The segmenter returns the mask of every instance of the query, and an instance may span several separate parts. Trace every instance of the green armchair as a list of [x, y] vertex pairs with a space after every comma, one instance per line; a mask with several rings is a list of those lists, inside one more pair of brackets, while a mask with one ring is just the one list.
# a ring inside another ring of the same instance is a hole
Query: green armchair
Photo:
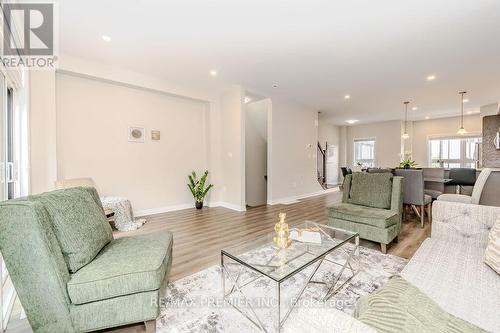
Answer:
[[327, 223], [332, 226], [343, 229], [358, 232], [361, 238], [377, 242], [381, 244], [381, 251], [386, 254], [386, 246], [398, 237], [401, 228], [403, 200], [403, 177], [395, 177], [389, 173], [367, 173], [357, 172], [350, 175], [346, 175], [343, 186], [343, 195], [341, 203], [337, 203], [327, 207]]
[[30, 324], [34, 332], [87, 332], [144, 321], [148, 332], [155, 332], [155, 320], [159, 314], [160, 291], [164, 291], [171, 265], [173, 239], [171, 233], [165, 232], [113, 239], [112, 232], [95, 189], [81, 187], [54, 191], [0, 203], [0, 250]]

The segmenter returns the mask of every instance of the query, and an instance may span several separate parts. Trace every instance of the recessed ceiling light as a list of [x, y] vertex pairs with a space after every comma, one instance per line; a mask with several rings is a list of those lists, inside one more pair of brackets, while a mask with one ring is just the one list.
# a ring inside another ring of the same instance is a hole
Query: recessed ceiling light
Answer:
[[426, 120], [430, 119], [430, 116], [426, 116], [425, 119], [428, 119]]
[[213, 69], [209, 71], [209, 73], [212, 77], [216, 77], [218, 73], [217, 72], [215, 69]]
[[107, 42], [111, 41], [111, 37], [107, 35], [102, 35], [102, 40], [106, 42]]
[[463, 101], [464, 103], [468, 103], [469, 101], [469, 99], [464, 99]]
[[436, 75], [432, 74], [430, 75], [429, 75], [426, 77], [427, 81], [432, 81], [436, 79]]
[[273, 88], [277, 88], [278, 86], [278, 84], [276, 83], [272, 85]]
[[245, 96], [244, 101], [245, 104], [250, 102], [253, 100], [249, 97]]
[[347, 100], [351, 98], [351, 96], [349, 95], [345, 95], [344, 98], [345, 99]]
[[349, 124], [354, 124], [358, 122], [360, 120], [352, 119], [351, 120], [347, 120], [345, 121]]
[[418, 110], [418, 107], [414, 106], [415, 107], [412, 107], [413, 112], [414, 111]]

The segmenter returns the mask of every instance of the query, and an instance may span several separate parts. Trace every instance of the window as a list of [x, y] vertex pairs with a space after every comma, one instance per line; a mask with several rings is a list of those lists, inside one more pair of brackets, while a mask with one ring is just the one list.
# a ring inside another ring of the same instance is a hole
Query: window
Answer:
[[429, 141], [429, 155], [430, 167], [459, 168], [476, 168], [476, 160], [478, 159], [477, 152], [477, 148], [482, 139], [480, 136], [469, 136], [467, 137], [450, 137], [431, 139]]
[[360, 165], [364, 167], [375, 167], [375, 139], [354, 139], [354, 165]]

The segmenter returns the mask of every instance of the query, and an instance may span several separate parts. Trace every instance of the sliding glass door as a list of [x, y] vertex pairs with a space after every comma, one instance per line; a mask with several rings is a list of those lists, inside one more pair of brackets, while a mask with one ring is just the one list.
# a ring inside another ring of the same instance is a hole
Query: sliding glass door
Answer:
[[5, 80], [4, 76], [0, 72], [0, 201], [7, 200], [8, 196], [7, 195], [7, 132], [6, 128], [7, 122], [7, 111], [5, 106], [4, 108], [4, 95], [3, 93], [5, 85]]
[[[0, 201], [12, 199], [18, 195], [18, 169], [17, 171], [18, 164], [16, 161], [17, 156], [16, 149], [16, 115], [14, 111], [14, 91], [7, 82], [4, 75], [0, 73]], [[0, 330], [5, 330], [11, 313], [16, 295], [15, 290], [7, 270], [0, 254], [0, 317]]]

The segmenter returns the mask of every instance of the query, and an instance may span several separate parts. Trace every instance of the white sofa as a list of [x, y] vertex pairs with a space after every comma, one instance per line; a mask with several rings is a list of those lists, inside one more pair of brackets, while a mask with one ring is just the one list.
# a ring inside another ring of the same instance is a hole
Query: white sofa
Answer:
[[500, 332], [500, 276], [483, 262], [489, 231], [500, 214], [500, 207], [494, 207], [443, 201], [435, 201], [433, 205], [433, 217], [431, 238], [427, 238], [404, 269], [401, 274], [405, 279], [417, 287], [446, 311], [479, 327], [492, 332]]
[[[500, 333], [500, 276], [483, 262], [489, 231], [500, 214], [500, 207], [494, 207], [443, 201], [435, 201], [433, 205], [433, 216], [431, 238], [426, 239], [400, 274], [408, 281], [414, 285], [447, 312], [490, 332]], [[285, 327], [284, 333], [308, 332], [315, 333], [331, 332], [340, 333], [376, 333], [374, 329], [348, 315], [333, 309], [305, 309], [296, 314]], [[311, 318], [315, 318], [312, 324]]]

